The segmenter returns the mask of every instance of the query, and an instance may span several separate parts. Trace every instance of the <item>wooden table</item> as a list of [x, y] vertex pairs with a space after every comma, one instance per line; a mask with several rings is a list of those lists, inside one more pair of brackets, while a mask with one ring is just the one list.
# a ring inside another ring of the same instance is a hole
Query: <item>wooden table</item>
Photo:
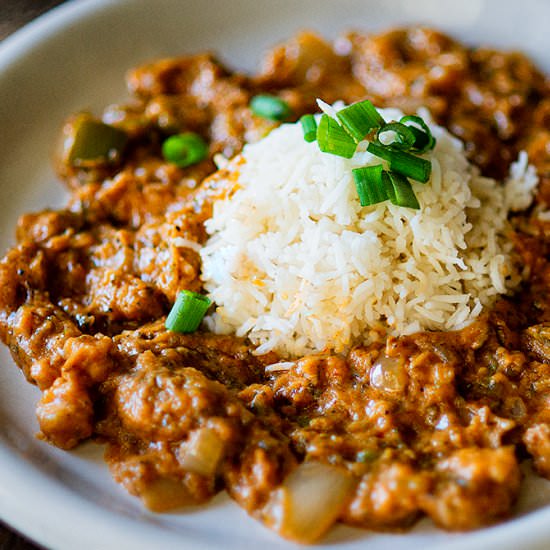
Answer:
[[[2, 40], [29, 21], [55, 6], [62, 3], [64, 0], [0, 0], [0, 40]], [[39, 550], [39, 547], [33, 544], [26, 539], [17, 534], [0, 522], [0, 550]]]

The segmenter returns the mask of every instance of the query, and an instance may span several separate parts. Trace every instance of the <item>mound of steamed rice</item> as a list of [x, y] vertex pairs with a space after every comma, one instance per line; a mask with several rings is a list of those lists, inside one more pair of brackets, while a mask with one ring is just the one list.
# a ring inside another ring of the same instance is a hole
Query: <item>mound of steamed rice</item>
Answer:
[[[245, 146], [241, 155], [229, 163], [227, 176], [236, 191], [214, 205], [213, 217], [205, 224], [210, 237], [201, 251], [203, 282], [217, 308], [207, 321], [213, 331], [248, 336], [262, 354], [272, 349], [288, 357], [330, 349], [339, 352], [387, 333], [402, 335], [425, 329], [450, 330], [466, 326], [501, 294], [511, 292], [521, 281], [520, 268], [513, 259], [508, 212], [529, 206], [538, 179], [524, 152], [512, 166], [508, 180], [502, 183], [479, 175], [479, 171], [466, 160], [462, 143], [440, 126], [429, 124], [437, 142], [435, 149], [424, 156], [432, 161], [432, 177], [426, 184], [413, 182], [413, 188], [421, 207], [419, 211], [386, 203], [361, 208], [352, 176], [352, 168], [383, 162], [365, 151], [365, 142], [360, 145], [352, 160], [320, 152], [316, 142], [306, 143], [299, 124], [284, 124], [259, 142]], [[403, 113], [392, 109], [380, 110], [386, 121], [399, 120]]]

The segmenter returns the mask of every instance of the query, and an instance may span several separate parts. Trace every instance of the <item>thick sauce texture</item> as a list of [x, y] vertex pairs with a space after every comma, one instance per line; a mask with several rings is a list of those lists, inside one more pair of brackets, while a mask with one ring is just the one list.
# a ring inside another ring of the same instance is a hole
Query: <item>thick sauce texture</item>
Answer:
[[[373, 529], [403, 529], [425, 514], [445, 529], [462, 530], [489, 524], [511, 515], [521, 484], [520, 460], [531, 458], [537, 473], [550, 479], [550, 301], [549, 224], [540, 213], [550, 207], [550, 82], [522, 54], [467, 47], [433, 30], [410, 27], [376, 35], [348, 34], [329, 44], [311, 33], [302, 33], [267, 53], [257, 76], [234, 74], [209, 54], [156, 61], [128, 72], [127, 80], [132, 99], [126, 104], [107, 107], [102, 120], [124, 130], [130, 138], [123, 156], [114, 164], [77, 167], [60, 161], [57, 171], [72, 194], [64, 210], [24, 214], [17, 225], [17, 243], [0, 262], [0, 335], [27, 378], [43, 392], [37, 407], [41, 438], [66, 450], [91, 437], [106, 445], [106, 460], [115, 479], [155, 511], [204, 502], [223, 489], [247, 512], [288, 537], [310, 543], [335, 521]], [[268, 368], [281, 360], [273, 354], [257, 356], [246, 340], [203, 332], [186, 335], [166, 331], [163, 321], [179, 289], [201, 290], [198, 246], [207, 238], [202, 224], [211, 214], [212, 202], [223, 193], [212, 174], [214, 154], [235, 155], [246, 142], [261, 139], [275, 124], [254, 115], [247, 105], [256, 93], [272, 93], [288, 101], [294, 116], [316, 111], [315, 98], [349, 103], [368, 97], [378, 106], [396, 106], [409, 113], [427, 105], [436, 120], [464, 141], [469, 158], [488, 176], [502, 177], [520, 150], [526, 150], [541, 179], [533, 209], [514, 218], [515, 244], [525, 266], [527, 281], [517, 296], [504, 298], [466, 329], [454, 333], [425, 332], [352, 349], [346, 356], [323, 353], [296, 359], [291, 367]], [[345, 480], [345, 496], [329, 519], [319, 520], [322, 529], [300, 534], [282, 515], [293, 514], [275, 499], [288, 476], [304, 462], [322, 464]], [[210, 158], [184, 170], [163, 161], [159, 145], [167, 135], [184, 131], [198, 132], [209, 142]]]

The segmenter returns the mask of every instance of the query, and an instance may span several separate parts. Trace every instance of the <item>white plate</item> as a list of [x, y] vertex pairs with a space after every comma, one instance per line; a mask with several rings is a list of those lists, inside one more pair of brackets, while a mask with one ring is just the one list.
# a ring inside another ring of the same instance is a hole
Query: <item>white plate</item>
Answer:
[[[13, 242], [13, 229], [17, 216], [25, 211], [61, 204], [65, 197], [50, 168], [50, 149], [63, 119], [73, 111], [86, 108], [99, 112], [107, 103], [126, 98], [123, 76], [127, 68], [152, 58], [212, 49], [233, 67], [252, 70], [257, 64], [262, 50], [306, 27], [333, 37], [346, 28], [381, 29], [400, 24], [419, 22], [439, 27], [472, 44], [483, 43], [526, 51], [549, 72], [547, 23], [550, 19], [550, 4], [542, 0], [504, 2], [497, 0], [394, 0], [247, 0], [146, 0], [102, 1], [81, 0], [57, 8], [4, 41], [0, 49], [0, 254]], [[0, 353], [0, 517], [49, 548], [73, 550], [130, 548], [229, 549], [261, 548], [267, 550], [295, 547], [260, 526], [222, 494], [206, 506], [183, 513], [156, 515], [144, 511], [139, 503], [114, 484], [101, 458], [101, 449], [89, 443], [73, 453], [62, 452], [35, 439], [34, 407], [39, 392], [26, 383], [3, 346]], [[515, 519], [496, 527], [461, 535], [442, 533], [425, 520], [405, 535], [384, 535], [338, 526], [319, 547], [337, 549], [386, 548], [414, 550], [420, 548], [544, 548], [550, 533], [549, 483], [528, 474]]]

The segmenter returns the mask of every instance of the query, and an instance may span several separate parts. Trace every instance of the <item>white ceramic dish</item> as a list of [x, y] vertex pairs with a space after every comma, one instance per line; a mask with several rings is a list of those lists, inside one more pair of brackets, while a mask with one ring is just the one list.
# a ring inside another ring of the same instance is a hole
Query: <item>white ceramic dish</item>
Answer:
[[[0, 47], [0, 254], [10, 245], [17, 216], [22, 212], [62, 203], [63, 193], [50, 168], [50, 151], [61, 121], [71, 112], [84, 108], [100, 111], [107, 103], [125, 98], [123, 76], [126, 69], [151, 58], [211, 49], [236, 68], [254, 69], [262, 50], [304, 28], [315, 29], [332, 38], [343, 29], [382, 29], [393, 25], [416, 22], [434, 25], [466, 41], [520, 49], [528, 53], [549, 72], [547, 23], [550, 19], [550, 4], [542, 0], [504, 2], [497, 0], [414, 0], [275, 0], [271, 1], [181, 0], [81, 0], [59, 7], [4, 41]], [[68, 549], [229, 549], [261, 548], [267, 550], [294, 548], [258, 524], [223, 495], [202, 508], [176, 514], [155, 515], [144, 511], [139, 503], [115, 485], [101, 459], [102, 449], [91, 444], [71, 453], [62, 452], [35, 439], [34, 405], [39, 392], [26, 383], [3, 346], [0, 351], [0, 517], [49, 548]], [[547, 548], [550, 526], [550, 483], [528, 474], [515, 519], [499, 526], [467, 534], [447, 534], [435, 529], [426, 519], [405, 535], [382, 535], [338, 526], [319, 547], [336, 549], [387, 548], [413, 550], [419, 548]]]

